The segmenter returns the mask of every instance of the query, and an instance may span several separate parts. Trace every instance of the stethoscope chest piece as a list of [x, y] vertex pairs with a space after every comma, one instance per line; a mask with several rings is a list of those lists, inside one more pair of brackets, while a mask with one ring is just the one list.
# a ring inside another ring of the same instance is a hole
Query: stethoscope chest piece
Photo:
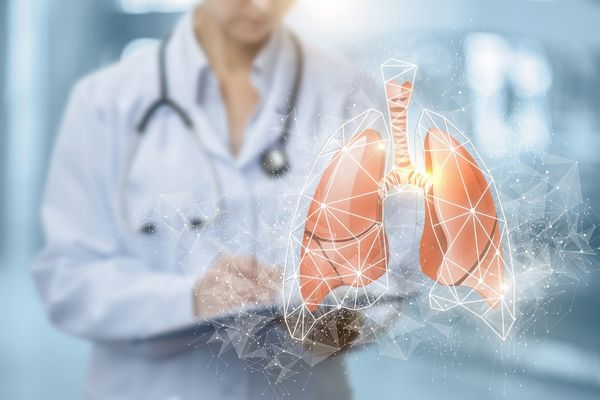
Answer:
[[268, 150], [264, 152], [261, 157], [261, 164], [265, 173], [268, 175], [275, 177], [280, 177], [286, 174], [289, 170], [289, 164], [287, 154], [284, 148], [276, 147]]

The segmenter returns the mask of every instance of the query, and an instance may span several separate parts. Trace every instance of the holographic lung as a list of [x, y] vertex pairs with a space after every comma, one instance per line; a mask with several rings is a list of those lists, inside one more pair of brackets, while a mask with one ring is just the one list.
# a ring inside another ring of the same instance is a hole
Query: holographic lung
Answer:
[[315, 191], [306, 219], [301, 258], [300, 273], [301, 292], [308, 309], [314, 311], [321, 304], [324, 297], [332, 290], [342, 285], [360, 287], [375, 281], [385, 273], [387, 265], [388, 251], [387, 241], [382, 222], [383, 206], [378, 181], [384, 177], [386, 154], [382, 150], [380, 134], [374, 130], [367, 129], [354, 136], [347, 145], [338, 151], [325, 171]]
[[492, 176], [466, 137], [445, 118], [431, 111], [423, 110], [414, 142], [416, 148], [411, 157], [407, 132], [407, 113], [417, 66], [402, 62], [391, 60], [382, 66], [390, 122], [391, 136], [381, 118], [381, 114], [370, 110], [343, 126], [342, 140], [329, 140], [314, 166], [322, 171], [312, 193], [302, 193], [311, 200], [306, 216], [296, 227], [303, 226], [301, 245], [293, 241], [289, 251], [299, 253], [293, 280], [298, 285], [302, 306], [294, 307], [286, 303], [286, 315], [294, 315], [295, 325], [290, 327], [293, 336], [305, 337], [312, 322], [334, 309], [361, 309], [373, 306], [380, 296], [369, 295], [369, 286], [388, 288], [385, 277], [388, 266], [388, 242], [384, 226], [384, 201], [389, 192], [410, 186], [422, 191], [425, 211], [423, 231], [420, 243], [420, 263], [422, 272], [436, 283], [429, 296], [431, 307], [443, 310], [460, 305], [483, 319], [501, 338], [505, 338], [514, 322], [514, 284], [510, 253], [503, 248], [509, 246], [501, 208]]

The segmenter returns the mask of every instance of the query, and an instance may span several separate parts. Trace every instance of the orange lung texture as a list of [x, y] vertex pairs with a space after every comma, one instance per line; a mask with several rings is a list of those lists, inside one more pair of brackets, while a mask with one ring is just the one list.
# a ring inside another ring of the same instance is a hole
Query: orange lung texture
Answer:
[[368, 129], [356, 135], [341, 149], [336, 153], [325, 170], [315, 191], [306, 219], [300, 267], [300, 286], [302, 296], [308, 309], [314, 311], [330, 291], [340, 286], [348, 286], [359, 287], [367, 285], [382, 276], [386, 272], [388, 251], [387, 240], [382, 223], [383, 206], [379, 190], [379, 184], [385, 173], [385, 151], [382, 150], [380, 134], [374, 130]]
[[434, 128], [427, 133], [424, 144], [426, 170], [433, 178], [433, 183], [426, 196], [424, 229], [420, 244], [420, 261], [423, 272], [432, 279], [443, 285], [464, 285], [473, 288], [483, 296], [492, 307], [496, 305], [502, 292], [503, 266], [500, 239], [500, 228], [493, 199], [489, 186], [476, 162], [464, 147], [447, 133]]
[[[388, 245], [382, 222], [383, 205], [381, 200], [379, 183], [385, 174], [385, 152], [381, 150], [379, 133], [373, 130], [366, 130], [354, 136], [346, 146], [335, 154], [325, 171], [315, 191], [306, 219], [300, 267], [300, 289], [307, 308], [312, 312], [319, 306], [330, 291], [340, 286], [363, 287], [382, 276], [387, 269]], [[426, 168], [433, 181], [426, 196], [424, 229], [420, 244], [420, 259], [422, 271], [429, 277], [441, 284], [451, 286], [463, 285], [473, 288], [494, 308], [502, 295], [503, 267], [499, 225], [493, 198], [485, 178], [476, 162], [464, 147], [447, 133], [435, 129], [429, 131], [424, 142]]]

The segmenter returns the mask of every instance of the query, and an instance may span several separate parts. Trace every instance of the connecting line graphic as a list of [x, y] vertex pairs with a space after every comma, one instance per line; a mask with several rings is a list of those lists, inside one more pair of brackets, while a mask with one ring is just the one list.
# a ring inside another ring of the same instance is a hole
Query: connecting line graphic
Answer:
[[[231, 210], [219, 213], [219, 218], [213, 218], [214, 202], [190, 191], [159, 194], [155, 201], [132, 210], [132, 222], [152, 221], [158, 230], [151, 248], [164, 262], [182, 270], [192, 286], [208, 266], [195, 257], [239, 248], [261, 239], [266, 257], [280, 260], [280, 232], [288, 233], [283, 288], [283, 307], [256, 308], [247, 303], [233, 314], [210, 322], [215, 329], [182, 339], [184, 351], [208, 344], [215, 362], [229, 368], [224, 353], [233, 352], [247, 367], [265, 376], [265, 392], [276, 398], [288, 397], [287, 384], [304, 386], [315, 372], [311, 367], [350, 345], [376, 344], [378, 354], [403, 360], [430, 355], [444, 364], [442, 380], [450, 369], [459, 368], [460, 354], [493, 356], [495, 369], [504, 372], [505, 380], [516, 373], [514, 367], [533, 351], [528, 339], [549, 331], [571, 310], [573, 298], [592, 271], [598, 270], [596, 216], [582, 197], [577, 161], [567, 158], [562, 142], [550, 153], [509, 153], [493, 166], [493, 176], [467, 137], [442, 115], [423, 110], [414, 132], [407, 133], [406, 125], [416, 70], [414, 65], [391, 60], [382, 66], [389, 115], [370, 109], [345, 123], [329, 137], [317, 156], [300, 192], [281, 187], [284, 206], [275, 213], [265, 207], [268, 218], [259, 218], [258, 232], [220, 230], [237, 217]], [[189, 217], [199, 217], [216, 222], [196, 230]], [[484, 322], [490, 329], [463, 329], [471, 321]], [[135, 234], [134, 244], [147, 246], [147, 239]], [[176, 252], [158, 250], [176, 243]]]
[[413, 90], [417, 67], [413, 64], [391, 59], [381, 66], [386, 92], [389, 130], [381, 112], [368, 110], [346, 123], [330, 137], [316, 159], [300, 197], [287, 251], [284, 290], [285, 317], [291, 336], [304, 340], [317, 321], [339, 309], [356, 310], [372, 309], [388, 288], [388, 268], [391, 248], [398, 244], [388, 240], [385, 227], [384, 202], [391, 192], [413, 187], [420, 191], [425, 205], [425, 218], [419, 250], [421, 271], [435, 282], [429, 295], [430, 307], [443, 311], [460, 306], [485, 322], [501, 339], [506, 339], [516, 319], [514, 275], [506, 222], [493, 177], [468, 139], [446, 118], [427, 109], [422, 112], [414, 138], [414, 151], [411, 156], [407, 125], [408, 109]]
[[[305, 385], [316, 371], [310, 368], [350, 345], [376, 344], [378, 355], [404, 360], [431, 356], [444, 364], [441, 375], [459, 367], [461, 354], [492, 356], [495, 370], [503, 371], [505, 380], [515, 374], [514, 365], [534, 348], [527, 337], [539, 338], [540, 332], [549, 332], [571, 309], [573, 296], [597, 266], [596, 217], [582, 198], [577, 162], [564, 155], [564, 145], [550, 153], [508, 154], [490, 171], [468, 139], [441, 114], [425, 110], [419, 117], [416, 130], [408, 133], [406, 126], [416, 66], [392, 60], [382, 66], [389, 115], [371, 109], [346, 122], [325, 141], [299, 193], [288, 187], [277, 213], [259, 219], [258, 236], [245, 232], [213, 234], [234, 219], [236, 214], [220, 213], [215, 225], [194, 230], [189, 216], [200, 216], [210, 221], [214, 209], [212, 199], [195, 198], [193, 191], [160, 194], [154, 203], [134, 211], [133, 222], [154, 221], [159, 232], [151, 246], [177, 245], [177, 253], [157, 251], [194, 284], [205, 267], [195, 256], [243, 246], [260, 238], [268, 255], [279, 261], [281, 246], [275, 239], [288, 232], [283, 288], [283, 307], [255, 308], [247, 303], [230, 316], [210, 321], [215, 329], [183, 340], [184, 351], [208, 344], [216, 363], [229, 367], [222, 354], [233, 351], [246, 367], [266, 377], [265, 393], [284, 399], [289, 385]], [[467, 329], [472, 321], [489, 325], [489, 329]], [[134, 240], [147, 240], [135, 235]]]

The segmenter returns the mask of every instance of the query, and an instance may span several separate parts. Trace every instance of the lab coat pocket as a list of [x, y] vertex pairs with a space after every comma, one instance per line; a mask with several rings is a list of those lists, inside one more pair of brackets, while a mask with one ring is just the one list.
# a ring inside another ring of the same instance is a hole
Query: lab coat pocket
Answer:
[[[197, 256], [190, 253], [204, 253], [207, 247], [202, 245], [210, 234], [210, 226], [219, 212], [217, 204], [217, 190], [214, 177], [210, 173], [210, 163], [195, 142], [192, 134], [187, 129], [172, 129], [174, 124], [169, 124], [164, 120], [164, 126], [157, 124], [151, 126], [136, 150], [129, 170], [126, 175], [122, 202], [125, 218], [130, 234], [130, 241], [138, 254], [156, 269], [185, 272], [189, 262], [199, 263]], [[205, 263], [207, 256], [203, 256]]]
[[155, 270], [176, 272], [180, 267], [182, 262], [187, 256], [188, 250], [192, 245], [197, 236], [197, 232], [191, 227], [190, 216], [197, 214], [189, 210], [195, 209], [191, 200], [192, 196], [189, 192], [167, 193], [155, 193], [148, 192], [131, 197], [136, 211], [130, 217], [127, 241], [131, 246], [137, 257], [143, 260]]

